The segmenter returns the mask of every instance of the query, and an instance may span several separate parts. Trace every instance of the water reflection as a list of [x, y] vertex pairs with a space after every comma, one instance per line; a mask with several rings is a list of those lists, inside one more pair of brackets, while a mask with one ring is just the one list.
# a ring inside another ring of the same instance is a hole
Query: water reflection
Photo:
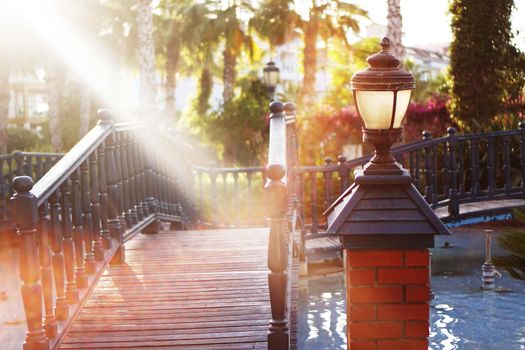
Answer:
[[341, 274], [327, 277], [305, 280], [301, 280], [299, 288], [299, 314], [298, 345], [299, 349], [307, 349], [311, 350], [324, 349], [346, 349], [346, 313], [344, 295], [344, 282]]
[[[432, 281], [435, 298], [431, 303], [429, 350], [525, 350], [525, 304], [522, 299], [525, 294], [525, 283], [511, 279], [506, 275], [496, 283], [500, 286], [508, 287], [513, 291], [509, 293], [483, 292], [479, 290], [481, 276], [478, 271], [468, 275], [447, 275], [433, 276]], [[299, 322], [298, 343], [299, 349], [309, 350], [326, 349], [346, 349], [346, 309], [344, 295], [344, 281], [343, 274], [301, 281], [299, 293]]]

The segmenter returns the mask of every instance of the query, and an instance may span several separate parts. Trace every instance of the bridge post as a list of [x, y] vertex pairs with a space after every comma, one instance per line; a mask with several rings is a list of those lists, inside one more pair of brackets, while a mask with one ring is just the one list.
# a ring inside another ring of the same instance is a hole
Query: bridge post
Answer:
[[457, 186], [457, 146], [456, 129], [452, 127], [447, 128], [448, 137], [448, 141], [449, 159], [450, 163], [449, 168], [449, 194], [448, 192], [449, 200], [449, 204], [448, 209], [449, 215], [454, 216], [452, 217], [459, 215], [459, 202]]
[[268, 157], [269, 164], [266, 168], [265, 174], [268, 180], [265, 185], [266, 204], [268, 211], [268, 218], [270, 225], [270, 232], [268, 246], [268, 279], [272, 317], [269, 328], [268, 337], [268, 350], [289, 350], [289, 342], [288, 307], [287, 303], [289, 290], [288, 285], [289, 273], [288, 268], [289, 258], [288, 226], [286, 220], [286, 216], [288, 208], [288, 201], [286, 171], [286, 124], [283, 104], [279, 102], [272, 102], [270, 106], [271, 113], [270, 118], [270, 143]]
[[49, 344], [44, 331], [42, 321], [43, 312], [42, 307], [42, 286], [40, 280], [40, 273], [36, 240], [38, 216], [36, 197], [30, 191], [33, 186], [33, 182], [31, 178], [27, 176], [18, 176], [13, 179], [12, 185], [16, 192], [11, 199], [13, 214], [13, 219], [20, 237], [19, 247], [20, 261], [20, 275], [23, 283], [21, 287], [22, 296], [27, 324], [27, 329], [23, 346], [23, 350], [49, 350]]

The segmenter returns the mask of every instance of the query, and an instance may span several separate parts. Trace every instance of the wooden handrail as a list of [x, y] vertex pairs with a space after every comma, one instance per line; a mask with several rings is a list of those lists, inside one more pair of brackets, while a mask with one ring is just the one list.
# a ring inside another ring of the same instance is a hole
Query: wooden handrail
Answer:
[[110, 122], [107, 123], [101, 123], [97, 125], [91, 130], [68, 152], [34, 185], [32, 192], [37, 199], [37, 205], [40, 206], [46, 201], [53, 192], [57, 190], [64, 180], [70, 176], [97, 148], [111, 134], [113, 126]]

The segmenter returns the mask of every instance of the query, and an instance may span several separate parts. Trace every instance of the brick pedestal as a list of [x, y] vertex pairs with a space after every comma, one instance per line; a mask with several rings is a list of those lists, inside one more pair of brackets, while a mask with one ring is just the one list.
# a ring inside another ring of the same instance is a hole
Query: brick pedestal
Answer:
[[429, 268], [429, 249], [405, 250], [358, 250], [346, 249], [346, 282], [348, 326], [348, 346], [350, 350], [428, 350], [429, 320], [430, 283]]

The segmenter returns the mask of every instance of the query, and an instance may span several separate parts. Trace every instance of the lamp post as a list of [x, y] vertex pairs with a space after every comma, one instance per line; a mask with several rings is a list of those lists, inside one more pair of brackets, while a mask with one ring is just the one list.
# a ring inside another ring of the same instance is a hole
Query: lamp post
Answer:
[[369, 67], [352, 76], [351, 86], [362, 123], [363, 141], [374, 144], [375, 155], [362, 171], [356, 171], [354, 183], [326, 210], [328, 224], [327, 233], [339, 236], [345, 250], [349, 349], [411, 349], [424, 350], [428, 349], [430, 286], [430, 256], [428, 248], [434, 247], [434, 235], [446, 235], [450, 233], [412, 183], [411, 177], [394, 158], [391, 152], [391, 145], [401, 139], [403, 121], [414, 85], [414, 77], [400, 67], [400, 61], [388, 52], [390, 41], [385, 37], [381, 43], [382, 50], [368, 58]]
[[263, 81], [268, 91], [271, 100], [275, 99], [274, 98], [275, 90], [280, 78], [280, 69], [276, 66], [274, 62], [270, 61], [266, 65], [263, 70]]

